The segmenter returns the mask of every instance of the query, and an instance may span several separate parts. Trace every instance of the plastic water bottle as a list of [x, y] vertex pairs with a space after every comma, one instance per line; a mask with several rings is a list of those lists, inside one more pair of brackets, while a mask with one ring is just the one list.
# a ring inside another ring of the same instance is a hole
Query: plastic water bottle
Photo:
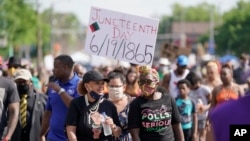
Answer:
[[106, 136], [108, 136], [112, 134], [112, 131], [110, 125], [106, 124], [105, 121], [107, 117], [106, 113], [104, 111], [102, 114], [104, 118], [102, 120], [102, 124], [105, 137]]
[[198, 110], [198, 113], [201, 114], [203, 113], [201, 112], [203, 112], [201, 108], [203, 104], [201, 97], [200, 99], [199, 97], [197, 106]]

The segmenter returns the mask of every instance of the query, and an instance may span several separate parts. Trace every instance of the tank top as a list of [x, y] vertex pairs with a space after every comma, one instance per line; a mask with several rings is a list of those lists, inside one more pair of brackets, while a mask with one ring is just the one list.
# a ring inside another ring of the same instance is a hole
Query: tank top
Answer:
[[180, 80], [185, 78], [189, 72], [189, 71], [190, 70], [186, 69], [183, 74], [182, 76], [176, 76], [176, 75], [173, 70], [170, 72], [170, 78], [169, 87], [169, 91], [170, 95], [174, 98], [176, 98], [178, 94], [177, 82]]
[[231, 89], [228, 89], [222, 88], [218, 94], [216, 96], [217, 105], [229, 100], [235, 100], [239, 98], [237, 97], [239, 97], [237, 93]]

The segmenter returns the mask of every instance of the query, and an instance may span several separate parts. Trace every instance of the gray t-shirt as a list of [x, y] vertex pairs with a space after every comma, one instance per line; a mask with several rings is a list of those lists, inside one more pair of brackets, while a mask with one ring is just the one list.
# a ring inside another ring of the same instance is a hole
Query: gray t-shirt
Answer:
[[7, 120], [8, 106], [9, 104], [18, 102], [18, 104], [20, 100], [19, 96], [15, 83], [11, 80], [7, 78], [0, 76], [0, 137], [2, 136], [3, 132], [4, 129], [7, 124]]
[[[193, 102], [194, 101], [196, 105], [200, 103], [202, 103], [204, 105], [208, 105], [209, 103], [208, 99], [207, 98], [209, 94], [210, 96], [211, 92], [208, 87], [207, 87], [203, 85], [201, 85], [198, 89], [194, 90], [191, 90], [190, 95], [189, 95], [192, 100], [193, 98]], [[200, 114], [199, 112], [198, 115], [198, 120], [206, 120], [208, 112], [209, 111], [206, 111]], [[197, 108], [197, 112], [199, 111]]]

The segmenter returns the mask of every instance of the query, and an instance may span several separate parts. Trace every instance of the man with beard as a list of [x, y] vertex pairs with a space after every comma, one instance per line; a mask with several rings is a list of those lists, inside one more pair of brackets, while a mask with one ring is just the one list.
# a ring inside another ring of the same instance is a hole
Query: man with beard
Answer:
[[189, 72], [189, 70], [187, 68], [188, 62], [188, 58], [184, 55], [179, 55], [177, 59], [177, 68], [164, 76], [162, 81], [160, 85], [167, 90], [168, 90], [170, 95], [174, 98], [176, 98], [178, 96], [178, 92], [177, 83], [178, 81], [185, 78]]
[[41, 121], [45, 108], [47, 98], [46, 95], [38, 93], [34, 88], [31, 81], [32, 77], [32, 76], [29, 70], [25, 69], [20, 69], [16, 71], [14, 78], [20, 98], [21, 98], [20, 103], [20, 113], [18, 122], [14, 133], [12, 139], [11, 137], [11, 141], [38, 141], [39, 139], [39, 135], [41, 127]]
[[180, 115], [177, 108], [175, 101], [170, 95], [164, 93], [166, 92], [158, 90], [157, 88], [159, 84], [159, 76], [157, 71], [147, 66], [140, 66], [139, 69], [140, 76], [138, 82], [142, 92], [140, 97], [138, 97], [131, 102], [128, 117], [128, 127], [130, 131], [133, 141], [150, 141], [154, 140], [161, 141], [184, 141], [184, 137], [180, 121]]

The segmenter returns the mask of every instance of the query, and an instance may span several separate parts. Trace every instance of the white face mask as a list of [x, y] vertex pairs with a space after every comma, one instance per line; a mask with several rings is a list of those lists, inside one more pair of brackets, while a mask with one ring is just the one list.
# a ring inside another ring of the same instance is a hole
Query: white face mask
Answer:
[[122, 99], [124, 95], [123, 91], [123, 87], [113, 88], [115, 87], [108, 87], [109, 93], [109, 99], [113, 101], [116, 101]]

